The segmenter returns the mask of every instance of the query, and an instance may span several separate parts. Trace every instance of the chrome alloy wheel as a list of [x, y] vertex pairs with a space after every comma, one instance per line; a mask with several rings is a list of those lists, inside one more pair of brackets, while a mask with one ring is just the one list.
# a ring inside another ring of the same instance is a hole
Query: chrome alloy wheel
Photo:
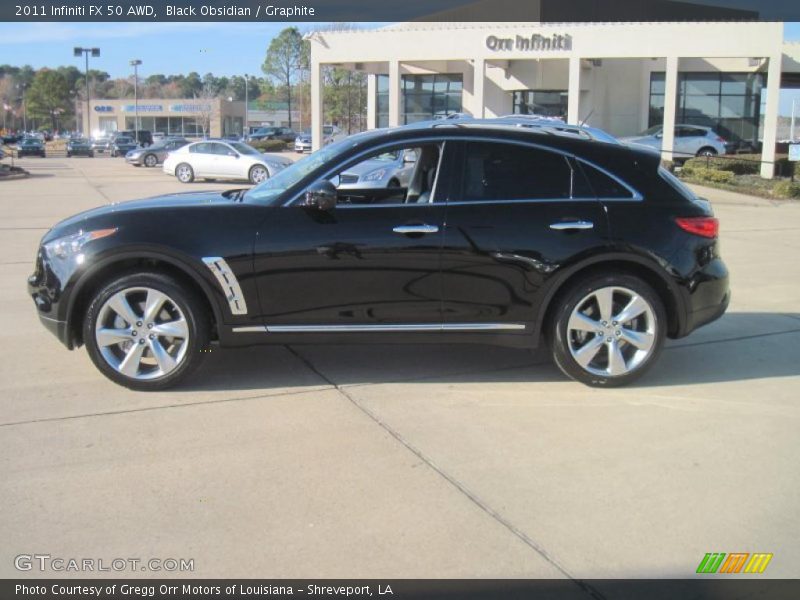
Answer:
[[250, 175], [250, 179], [253, 184], [258, 184], [262, 182], [267, 179], [269, 174], [266, 168], [262, 166], [254, 166], [251, 170]]
[[192, 181], [193, 175], [191, 167], [185, 164], [181, 164], [177, 169], [176, 175], [179, 180], [184, 183], [188, 183]]
[[95, 328], [95, 340], [101, 355], [110, 366], [120, 373], [133, 379], [146, 380], [163, 377], [179, 366], [185, 357], [189, 339], [189, 328], [184, 314], [175, 302], [163, 292], [148, 287], [135, 287], [121, 290], [109, 298], [99, 310]]
[[574, 360], [587, 372], [604, 377], [615, 377], [628, 374], [644, 363], [651, 353], [655, 343], [657, 325], [653, 308], [642, 296], [631, 290], [623, 287], [603, 287], [588, 294], [574, 307], [567, 324], [567, 336], [570, 352]]

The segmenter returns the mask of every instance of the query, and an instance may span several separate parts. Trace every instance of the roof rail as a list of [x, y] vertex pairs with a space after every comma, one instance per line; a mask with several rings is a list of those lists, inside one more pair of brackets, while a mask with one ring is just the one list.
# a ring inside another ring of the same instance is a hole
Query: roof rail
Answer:
[[538, 133], [584, 139], [616, 144], [620, 144], [619, 140], [602, 130], [590, 127], [569, 124], [558, 118], [552, 118], [522, 115], [510, 115], [496, 118], [484, 118], [478, 119], [467, 116], [456, 118], [437, 120], [432, 123], [430, 127], [480, 127], [525, 129], [534, 133]]

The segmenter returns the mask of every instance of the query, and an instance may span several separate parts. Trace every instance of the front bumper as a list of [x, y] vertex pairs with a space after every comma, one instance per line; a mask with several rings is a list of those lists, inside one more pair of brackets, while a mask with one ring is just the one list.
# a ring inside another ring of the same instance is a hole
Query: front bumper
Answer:
[[126, 155], [125, 160], [128, 164], [137, 165], [142, 165], [143, 163], [143, 155], [139, 155], [141, 156], [135, 156], [131, 157], [127, 156]]

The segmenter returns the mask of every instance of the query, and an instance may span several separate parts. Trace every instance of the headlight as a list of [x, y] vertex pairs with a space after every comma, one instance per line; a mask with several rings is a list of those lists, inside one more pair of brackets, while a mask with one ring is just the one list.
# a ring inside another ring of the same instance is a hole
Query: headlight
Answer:
[[387, 172], [386, 168], [382, 168], [371, 172], [366, 175], [362, 178], [362, 181], [377, 181], [382, 180], [385, 176]]
[[91, 241], [112, 235], [117, 232], [117, 228], [105, 229], [85, 232], [81, 232], [55, 239], [43, 245], [49, 258], [65, 260], [79, 255], [85, 244]]

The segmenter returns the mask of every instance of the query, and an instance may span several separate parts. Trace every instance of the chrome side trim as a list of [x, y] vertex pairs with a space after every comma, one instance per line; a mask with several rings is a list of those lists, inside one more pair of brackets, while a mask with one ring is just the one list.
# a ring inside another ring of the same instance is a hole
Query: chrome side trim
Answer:
[[233, 327], [232, 330], [235, 333], [267, 333], [267, 328], [263, 325], [256, 326], [247, 326]]
[[236, 277], [225, 260], [221, 257], [204, 257], [202, 260], [214, 275], [219, 283], [228, 302], [232, 315], [242, 315], [247, 314], [247, 309], [246, 302], [238, 281]]
[[582, 221], [561, 222], [557, 222], [549, 225], [549, 228], [553, 230], [582, 230], [593, 229], [594, 226], [592, 222], [586, 221], [580, 220]]
[[233, 327], [233, 332], [239, 333], [250, 332], [280, 333], [347, 333], [370, 332], [435, 332], [458, 331], [488, 331], [511, 330], [526, 330], [526, 325], [521, 323], [430, 323], [428, 324], [383, 324], [341, 325], [277, 325]]
[[430, 234], [439, 232], [439, 227], [435, 225], [421, 224], [416, 225], [403, 225], [393, 227], [393, 233], [404, 234]]

